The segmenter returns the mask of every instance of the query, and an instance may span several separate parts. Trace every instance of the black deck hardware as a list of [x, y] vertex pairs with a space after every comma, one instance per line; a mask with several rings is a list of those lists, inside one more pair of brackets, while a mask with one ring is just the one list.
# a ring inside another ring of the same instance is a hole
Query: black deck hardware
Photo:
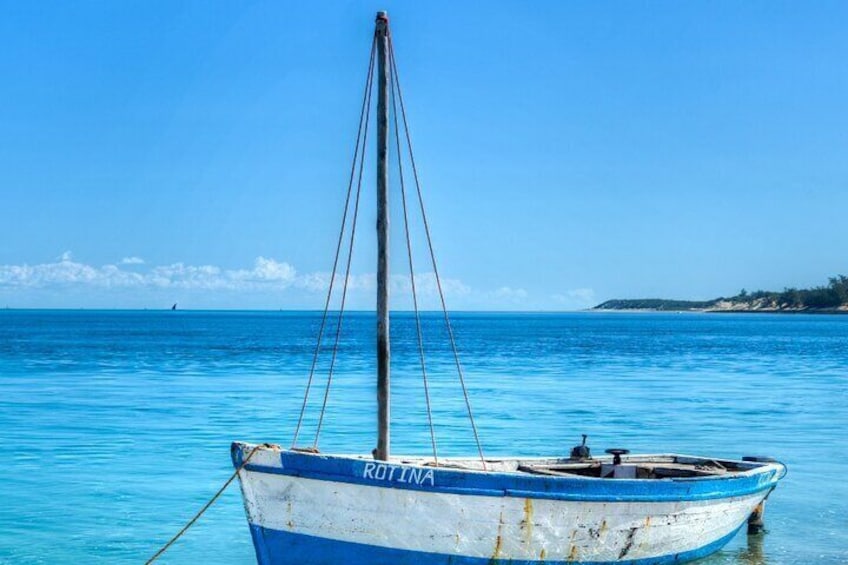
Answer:
[[613, 465], [619, 465], [622, 463], [621, 456], [631, 453], [629, 449], [614, 448], [606, 449], [606, 453], [613, 455]]
[[591, 459], [591, 455], [590, 448], [586, 445], [587, 439], [587, 435], [582, 433], [582, 442], [580, 445], [573, 447], [571, 451], [570, 458], [580, 460]]

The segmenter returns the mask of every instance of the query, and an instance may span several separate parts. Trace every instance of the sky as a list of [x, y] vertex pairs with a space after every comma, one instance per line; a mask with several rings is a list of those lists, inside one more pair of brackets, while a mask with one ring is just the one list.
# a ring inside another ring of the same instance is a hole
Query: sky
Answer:
[[[815, 286], [848, 269], [848, 66], [848, 3], [823, 1], [679, 2], [334, 2], [0, 1], [0, 140], [0, 308], [147, 308], [322, 309], [343, 209], [376, 10], [388, 11], [428, 217], [449, 307], [458, 310], [575, 310], [613, 298], [706, 299], [760, 289]], [[375, 258], [374, 171], [367, 159], [348, 307], [373, 309]], [[392, 183], [392, 292], [396, 309], [411, 305], [397, 182]], [[423, 308], [438, 304], [419, 224], [413, 226], [414, 254]]]

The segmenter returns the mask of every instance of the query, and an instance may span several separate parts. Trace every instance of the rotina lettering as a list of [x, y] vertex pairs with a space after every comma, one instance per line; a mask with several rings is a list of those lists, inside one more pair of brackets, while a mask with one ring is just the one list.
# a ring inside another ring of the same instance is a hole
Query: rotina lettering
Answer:
[[366, 479], [420, 485], [425, 485], [434, 486], [434, 473], [432, 469], [426, 469], [396, 466], [382, 463], [377, 463], [369, 462], [365, 464], [362, 477]]

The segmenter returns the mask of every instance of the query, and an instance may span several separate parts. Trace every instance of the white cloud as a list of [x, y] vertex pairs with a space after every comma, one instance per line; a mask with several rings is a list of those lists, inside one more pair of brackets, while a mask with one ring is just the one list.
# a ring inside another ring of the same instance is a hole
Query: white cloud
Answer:
[[487, 297], [499, 303], [508, 303], [513, 305], [522, 303], [527, 299], [528, 295], [527, 291], [521, 288], [513, 288], [508, 286], [504, 286], [488, 293], [487, 292]]
[[65, 283], [78, 283], [82, 284], [95, 282], [99, 277], [98, 269], [80, 263], [72, 262], [70, 252], [64, 252], [58, 262], [31, 266], [27, 265], [0, 265], [0, 285], [22, 287], [39, 287]]
[[[299, 277], [301, 288], [314, 292], [326, 291], [329, 283], [330, 277], [330, 273], [309, 273]], [[340, 280], [339, 276], [336, 280]]]
[[[312, 292], [325, 292], [328, 288], [331, 277], [330, 273], [324, 272], [315, 272], [297, 276], [293, 283], [294, 286]], [[361, 275], [350, 275], [348, 279], [348, 289], [353, 291], [376, 290], [376, 276], [373, 274], [363, 274]], [[342, 274], [337, 273], [334, 280], [334, 293], [341, 288], [344, 278]]]
[[[0, 287], [29, 288], [41, 288], [71, 286], [85, 286], [105, 288], [170, 288], [216, 290], [247, 290], [259, 288], [286, 288], [296, 282], [296, 270], [287, 263], [261, 257], [257, 258], [252, 269], [225, 270], [213, 265], [192, 266], [181, 263], [153, 267], [146, 274], [124, 269], [117, 265], [92, 266], [72, 260], [72, 255], [65, 251], [56, 262], [33, 265], [0, 265]], [[137, 261], [128, 264], [139, 265]]]
[[[330, 273], [321, 272], [299, 275], [294, 282], [294, 286], [311, 291], [327, 291], [330, 279]], [[415, 274], [416, 290], [419, 296], [438, 296], [438, 287], [436, 283], [435, 275], [431, 272]], [[348, 280], [348, 290], [353, 291], [376, 291], [376, 274], [370, 274], [351, 275]], [[445, 295], [462, 296], [471, 294], [471, 288], [458, 279], [441, 279], [441, 284]], [[412, 288], [409, 275], [396, 274], [390, 276], [390, 292], [405, 295], [411, 295]], [[341, 288], [344, 279], [344, 275], [336, 273], [334, 285], [334, 291]]]
[[[433, 272], [415, 274], [415, 281], [416, 293], [420, 296], [427, 297], [438, 296], [438, 286], [435, 275]], [[446, 296], [450, 295], [455, 296], [464, 296], [471, 293], [471, 288], [458, 279], [447, 279], [441, 278], [441, 284], [442, 290]], [[411, 280], [409, 275], [392, 275], [390, 283], [391, 291], [406, 294], [411, 294], [412, 289]]]
[[[197, 292], [208, 303], [244, 302], [261, 296], [267, 305], [278, 301], [317, 307], [324, 303], [319, 297], [327, 292], [331, 274], [324, 272], [299, 273], [291, 263], [260, 256], [249, 267], [229, 269], [214, 265], [195, 265], [179, 262], [163, 265], [149, 265], [139, 257], [128, 256], [116, 264], [92, 265], [75, 260], [70, 252], [65, 252], [53, 261], [39, 264], [0, 265], [0, 290], [21, 297], [28, 291], [37, 292], [70, 291], [88, 293], [92, 303], [101, 300], [96, 290], [126, 291], [125, 295], [111, 295], [113, 300], [119, 296], [131, 296], [136, 301], [145, 296], [159, 296], [162, 291], [182, 291]], [[491, 290], [472, 288], [458, 279], [442, 278], [441, 283], [449, 308], [518, 309], [536, 307], [525, 289], [505, 286]], [[349, 307], [368, 308], [373, 306], [372, 295], [376, 288], [375, 273], [352, 274], [348, 281]], [[424, 272], [414, 276], [421, 309], [437, 309], [441, 307], [434, 272]], [[390, 293], [397, 300], [394, 304], [403, 308], [411, 307], [411, 286], [409, 275], [395, 274], [390, 279]], [[577, 288], [569, 299], [588, 300], [592, 290]], [[337, 274], [334, 286], [334, 301], [339, 299], [343, 283], [343, 274]]]
[[593, 303], [596, 299], [594, 290], [590, 288], [579, 288], [568, 291], [568, 296], [574, 299]]
[[[331, 274], [322, 272], [299, 274], [291, 264], [259, 256], [251, 268], [226, 269], [213, 265], [190, 265], [182, 262], [150, 267], [144, 273], [136, 267], [144, 263], [142, 259], [135, 257], [124, 258], [118, 265], [109, 264], [98, 267], [74, 261], [70, 252], [65, 252], [55, 262], [32, 265], [0, 265], [0, 287], [29, 288], [44, 288], [76, 285], [105, 288], [163, 288], [217, 290], [283, 289], [293, 287], [310, 292], [326, 292]], [[377, 287], [375, 274], [350, 275], [348, 282], [349, 291], [372, 291]], [[416, 274], [416, 288], [420, 295], [437, 295], [435, 276], [431, 273]], [[444, 279], [441, 286], [447, 295], [468, 295], [472, 290], [457, 279]], [[390, 282], [392, 292], [408, 295], [411, 291], [409, 276], [393, 275]], [[340, 291], [344, 276], [337, 273], [334, 288]], [[129, 271], [125, 265], [135, 267]]]
[[551, 298], [555, 303], [561, 307], [569, 309], [583, 309], [593, 307], [596, 303], [596, 296], [594, 290], [590, 288], [575, 288], [562, 293], [552, 295]]
[[169, 265], [153, 267], [145, 281], [154, 286], [172, 288], [213, 290], [248, 290], [264, 288], [284, 289], [296, 282], [296, 271], [290, 264], [258, 256], [252, 269], [225, 270], [213, 265], [189, 266], [181, 262]]

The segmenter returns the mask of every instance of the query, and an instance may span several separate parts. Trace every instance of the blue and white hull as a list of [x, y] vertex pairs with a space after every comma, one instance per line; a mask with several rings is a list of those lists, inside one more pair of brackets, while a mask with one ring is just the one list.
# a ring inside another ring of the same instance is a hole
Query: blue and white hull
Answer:
[[[720, 475], [657, 479], [625, 479], [535, 474], [518, 471], [519, 465], [554, 464], [568, 460], [501, 460], [489, 462], [484, 473], [479, 462], [450, 460], [437, 467], [426, 465], [424, 459], [394, 458], [388, 463], [357, 456], [328, 456], [238, 443], [233, 445], [233, 461], [237, 468], [256, 449], [239, 474], [249, 524], [259, 564], [447, 564], [676, 563], [701, 557], [719, 549], [731, 538], [774, 487], [785, 471], [779, 463], [721, 462], [736, 465], [735, 472]], [[681, 456], [631, 456], [628, 461], [695, 461]]]

